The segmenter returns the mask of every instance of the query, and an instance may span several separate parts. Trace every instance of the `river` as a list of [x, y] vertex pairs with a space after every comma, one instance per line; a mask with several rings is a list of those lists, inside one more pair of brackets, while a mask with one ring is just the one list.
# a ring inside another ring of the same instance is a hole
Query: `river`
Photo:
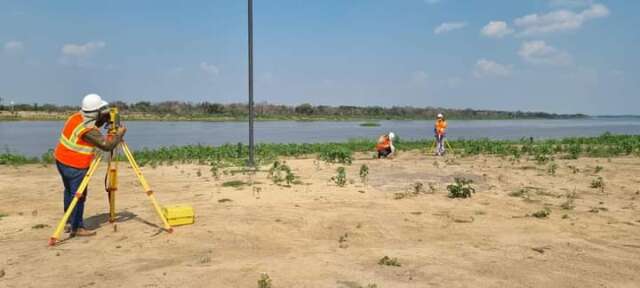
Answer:
[[[608, 132], [616, 134], [640, 134], [640, 118], [591, 118], [587, 119], [552, 120], [449, 120], [448, 137], [452, 139], [476, 139], [480, 138], [501, 139], [519, 139], [523, 137], [533, 137], [537, 139], [558, 138], [580, 136], [596, 136]], [[356, 138], [375, 138], [382, 133], [393, 131], [403, 139], [420, 139], [433, 136], [433, 121], [380, 121], [381, 127], [360, 127], [361, 122], [347, 121], [266, 121], [256, 123], [256, 141], [260, 143], [289, 143], [338, 142]], [[126, 139], [132, 149], [153, 148], [162, 146], [195, 144], [216, 145], [248, 141], [248, 124], [243, 122], [178, 122], [132, 121], [126, 123], [128, 130]], [[0, 150], [32, 156], [38, 156], [55, 146], [64, 122], [58, 121], [0, 121]]]

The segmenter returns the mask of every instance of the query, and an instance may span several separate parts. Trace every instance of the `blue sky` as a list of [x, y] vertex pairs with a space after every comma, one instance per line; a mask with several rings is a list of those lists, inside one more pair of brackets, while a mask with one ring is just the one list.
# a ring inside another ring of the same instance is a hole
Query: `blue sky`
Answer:
[[[640, 114], [640, 64], [639, 1], [606, 0], [352, 0], [301, 1], [297, 0], [255, 0], [255, 53], [256, 101], [287, 104], [305, 103], [339, 105], [404, 105], [600, 114]], [[179, 100], [183, 101], [246, 102], [246, 2], [238, 0], [214, 1], [3, 1], [0, 6], [0, 95], [5, 101], [77, 104], [85, 93], [96, 92], [108, 100], [139, 101]]]

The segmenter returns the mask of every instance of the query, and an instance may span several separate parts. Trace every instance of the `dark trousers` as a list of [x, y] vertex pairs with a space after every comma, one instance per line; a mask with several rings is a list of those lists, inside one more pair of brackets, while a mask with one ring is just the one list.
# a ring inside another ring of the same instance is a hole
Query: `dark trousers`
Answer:
[[392, 152], [391, 146], [387, 148], [380, 150], [378, 150], [378, 158], [385, 158], [389, 156]]
[[[64, 211], [66, 212], [75, 196], [76, 192], [88, 170], [89, 169], [79, 169], [71, 167], [57, 161], [56, 164], [64, 185]], [[75, 208], [68, 221], [71, 226], [71, 230], [75, 231], [79, 228], [83, 228], [83, 215], [86, 197], [88, 191], [86, 188], [83, 195], [79, 200]]]

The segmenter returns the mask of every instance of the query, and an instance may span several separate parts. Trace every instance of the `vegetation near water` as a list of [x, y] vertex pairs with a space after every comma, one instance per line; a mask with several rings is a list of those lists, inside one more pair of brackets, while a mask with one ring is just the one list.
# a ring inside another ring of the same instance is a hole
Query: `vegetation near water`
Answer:
[[[444, 113], [450, 119], [553, 119], [582, 118], [587, 116], [580, 114], [564, 115], [539, 112], [518, 112], [488, 110], [454, 109], [431, 107], [391, 107], [369, 106], [365, 107], [353, 106], [333, 106], [304, 104], [292, 106], [263, 103], [256, 103], [255, 108], [257, 120], [357, 120], [382, 119], [407, 120], [424, 119], [433, 120], [438, 113]], [[127, 103], [115, 100], [111, 105], [119, 108], [125, 120], [165, 120], [224, 121], [243, 120], [248, 117], [248, 105], [238, 103], [226, 104], [205, 102], [199, 103], [193, 103], [174, 101], [168, 101], [155, 103], [145, 102]], [[66, 106], [60, 106], [49, 104], [17, 104], [12, 106], [4, 105], [0, 102], [0, 120], [63, 120], [73, 111], [78, 111], [80, 107]]]
[[[450, 144], [456, 151], [456, 155], [466, 156], [483, 154], [510, 157], [516, 160], [526, 156], [535, 161], [548, 162], [553, 158], [574, 159], [581, 157], [611, 157], [629, 155], [640, 155], [640, 135], [614, 135], [606, 133], [598, 137], [568, 138], [555, 140], [543, 140], [537, 141], [529, 139], [512, 140], [451, 140]], [[201, 145], [162, 147], [157, 149], [143, 149], [134, 152], [136, 160], [142, 165], [156, 165], [180, 163], [196, 163], [219, 167], [244, 165], [248, 157], [248, 146], [240, 144], [228, 144], [214, 147]], [[259, 164], [269, 164], [281, 157], [298, 157], [315, 154], [324, 161], [349, 165], [352, 161], [352, 154], [356, 152], [373, 152], [375, 145], [375, 139], [359, 139], [340, 143], [288, 144], [257, 144], [256, 149], [256, 157]], [[16, 165], [34, 163], [53, 163], [52, 150], [39, 157], [29, 157], [13, 154], [9, 152], [0, 153], [0, 165]], [[433, 145], [431, 138], [422, 140], [404, 140], [396, 144], [396, 148], [400, 151], [417, 150], [426, 150]]]
[[375, 122], [365, 122], [360, 124], [361, 127], [377, 127], [382, 126], [379, 123]]

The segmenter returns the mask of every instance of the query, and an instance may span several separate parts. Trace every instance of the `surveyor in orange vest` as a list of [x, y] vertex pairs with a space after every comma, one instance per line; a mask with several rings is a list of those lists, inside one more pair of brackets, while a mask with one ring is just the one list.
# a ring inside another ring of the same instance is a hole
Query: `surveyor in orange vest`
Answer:
[[445, 119], [443, 114], [439, 113], [437, 117], [434, 127], [434, 132], [436, 140], [437, 145], [436, 148], [436, 155], [441, 156], [446, 152], [445, 149], [445, 140], [447, 125], [447, 123]]
[[396, 135], [392, 132], [390, 132], [390, 133], [382, 135], [379, 137], [378, 142], [376, 146], [376, 149], [378, 153], [378, 158], [385, 158], [392, 157], [395, 151], [395, 146], [394, 148], [393, 141]]
[[[111, 151], [119, 144], [126, 131], [125, 127], [120, 128], [117, 134], [109, 139], [105, 138], [99, 130], [109, 119], [108, 103], [102, 100], [98, 94], [90, 94], [85, 96], [82, 102], [81, 111], [75, 113], [68, 118], [61, 133], [59, 141], [54, 152], [57, 167], [64, 185], [64, 210], [66, 211], [73, 199], [89, 167], [95, 156], [96, 148], [106, 151]], [[70, 225], [67, 230], [72, 236], [92, 236], [96, 233], [85, 228], [83, 222], [84, 205], [87, 194], [85, 190], [69, 220]]]

